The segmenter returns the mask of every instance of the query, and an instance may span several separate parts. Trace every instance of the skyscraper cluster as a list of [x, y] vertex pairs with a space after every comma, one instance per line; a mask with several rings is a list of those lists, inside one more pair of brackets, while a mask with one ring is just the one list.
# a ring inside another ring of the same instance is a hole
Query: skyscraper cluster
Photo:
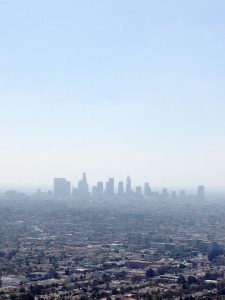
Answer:
[[[127, 176], [125, 186], [123, 181], [118, 181], [118, 186], [119, 187], [115, 188], [115, 183], [114, 178], [110, 177], [106, 183], [100, 182], [100, 181], [94, 186], [90, 189], [88, 184], [87, 179], [86, 173], [83, 173], [82, 179], [78, 181], [78, 185], [77, 188], [71, 188], [71, 183], [64, 178], [55, 178], [54, 180], [53, 193], [55, 198], [60, 199], [64, 198], [77, 197], [86, 198], [91, 196], [94, 198], [100, 198], [104, 196], [109, 197], [113, 196], [113, 195], [130, 197], [135, 196], [140, 197], [144, 196], [149, 197], [154, 194], [161, 195], [165, 199], [169, 198], [173, 199], [177, 199], [177, 197], [181, 199], [185, 199], [187, 195], [185, 191], [181, 190], [177, 196], [176, 190], [169, 193], [166, 188], [162, 190], [161, 194], [153, 193], [150, 186], [148, 182], [144, 183], [144, 187], [142, 190], [142, 186], [137, 186], [133, 191], [130, 176]], [[205, 196], [205, 190], [203, 185], [199, 185], [197, 189], [197, 193], [196, 198], [199, 200], [204, 200]]]
[[[131, 178], [128, 176], [126, 180], [126, 184], [125, 189], [123, 181], [119, 181], [117, 190], [115, 186], [114, 178], [109, 178], [105, 185], [103, 182], [99, 182], [94, 186], [92, 187], [92, 191], [90, 192], [88, 183], [86, 173], [83, 173], [82, 179], [78, 183], [78, 187], [71, 190], [71, 183], [64, 178], [54, 178], [54, 197], [57, 198], [69, 197], [70, 195], [77, 196], [87, 196], [91, 194], [94, 197], [100, 197], [103, 195], [111, 196], [115, 194], [121, 195], [121, 196], [125, 194], [130, 196], [136, 193], [138, 195], [142, 195], [142, 187], [140, 186], [136, 187], [135, 193], [132, 189], [131, 182]], [[149, 196], [151, 193], [151, 189], [149, 183], [145, 183], [144, 190], [144, 195]]]

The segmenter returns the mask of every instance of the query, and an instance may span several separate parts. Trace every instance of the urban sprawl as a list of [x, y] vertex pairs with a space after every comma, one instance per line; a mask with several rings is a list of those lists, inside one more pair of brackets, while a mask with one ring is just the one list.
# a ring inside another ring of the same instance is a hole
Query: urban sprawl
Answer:
[[126, 183], [119, 182], [118, 187], [114, 188], [114, 178], [110, 178], [106, 184], [99, 182], [90, 190], [85, 172], [76, 189], [71, 187], [70, 182], [64, 178], [54, 178], [53, 191], [43, 192], [39, 190], [31, 195], [15, 191], [8, 191], [0, 193], [0, 299], [77, 299], [81, 300], [90, 299], [120, 300], [131, 299], [225, 299], [225, 197], [205, 194], [204, 186], [200, 185], [194, 194], [188, 194], [183, 190], [178, 192], [165, 189], [159, 192], [153, 191], [148, 183], [133, 189], [130, 177], [127, 177]]

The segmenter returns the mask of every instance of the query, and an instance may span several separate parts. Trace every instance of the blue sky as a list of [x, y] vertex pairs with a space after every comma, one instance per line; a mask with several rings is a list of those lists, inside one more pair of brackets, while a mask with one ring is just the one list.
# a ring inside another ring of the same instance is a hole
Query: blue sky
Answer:
[[32, 1], [0, 0], [0, 174], [0, 186], [50, 186], [54, 176], [64, 176], [76, 183], [83, 169], [87, 172], [92, 183], [99, 179], [106, 180], [108, 176], [113, 176], [119, 180], [129, 175], [133, 178], [133, 184], [139, 184], [146, 180], [154, 187], [193, 187], [198, 184], [204, 184], [210, 188], [223, 188], [225, 181], [225, 36], [225, 2], [221, 0], [213, 1], [205, 0], [191, 1], [165, 0], [159, 1], [139, 0], [71, 1], [46, 0]]

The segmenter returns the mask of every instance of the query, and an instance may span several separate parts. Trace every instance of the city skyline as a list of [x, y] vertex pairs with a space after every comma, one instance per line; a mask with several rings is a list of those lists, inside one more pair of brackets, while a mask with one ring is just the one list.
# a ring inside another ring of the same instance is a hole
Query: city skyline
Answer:
[[[90, 182], [87, 178], [87, 173], [83, 171], [82, 177], [77, 180], [71, 180], [70, 178], [62, 177], [53, 177], [53, 185], [45, 186], [37, 185], [31, 188], [22, 187], [14, 186], [0, 186], [0, 193], [4, 192], [7, 193], [13, 193], [18, 192], [22, 193], [45, 192], [51, 192], [54, 197], [58, 198], [63, 198], [63, 195], [59, 193], [61, 193], [61, 189], [66, 191], [65, 192], [64, 196], [74, 195], [72, 194], [78, 192], [77, 197], [80, 192], [84, 196], [104, 194], [105, 196], [115, 194], [122, 195], [144, 195], [149, 196], [155, 193], [170, 193], [172, 197], [174, 195], [186, 196], [186, 192], [190, 195], [195, 194], [205, 195], [205, 187], [203, 184], [199, 184], [190, 188], [178, 186], [177, 187], [163, 186], [152, 186], [149, 181], [139, 182], [140, 183], [133, 182], [131, 176], [126, 176], [126, 178], [122, 179], [115, 178], [111, 176], [104, 180], [97, 179], [93, 182]], [[217, 193], [223, 195], [223, 191], [214, 191], [207, 188], [207, 195], [216, 195]]]
[[83, 170], [87, 170], [91, 183], [97, 178], [107, 179], [109, 173], [115, 178], [124, 178], [129, 174], [138, 185], [147, 178], [154, 187], [191, 187], [203, 183], [210, 189], [224, 190], [225, 176], [225, 120], [224, 116], [225, 106], [225, 60], [223, 59], [225, 51], [225, 21], [224, 17], [225, 1], [219, 0], [214, 4], [211, 0], [159, 1], [100, 1], [96, 4], [91, 1], [37, 1], [12, 1], [1, 1], [0, 6], [1, 45], [0, 50], [0, 117], [1, 121], [0, 132], [0, 186], [19, 186], [29, 188], [35, 185], [50, 186], [52, 177], [57, 176], [78, 179]]
[[120, 199], [120, 201], [127, 200], [138, 200], [145, 198], [149, 201], [154, 200], [185, 200], [189, 201], [198, 200], [203, 201], [213, 195], [205, 191], [205, 185], [198, 185], [195, 192], [181, 189], [176, 190], [163, 187], [161, 190], [152, 189], [151, 185], [147, 182], [142, 183], [142, 185], [138, 185], [132, 184], [132, 179], [128, 175], [124, 181], [115, 181], [114, 177], [109, 177], [107, 181], [97, 181], [95, 185], [89, 184], [86, 173], [84, 172], [81, 179], [75, 184], [74, 184], [66, 178], [60, 177], [54, 178], [52, 188], [46, 191], [39, 188], [36, 189], [35, 193], [28, 193], [10, 189], [5, 191], [5, 193], [0, 193], [0, 198], [3, 199], [5, 198], [9, 200], [24, 199], [41, 200], [69, 200], [84, 201], [84, 203], [88, 203], [90, 201], [103, 201], [107, 200]]
[[[69, 182], [66, 178], [54, 178], [53, 183], [53, 194], [55, 198], [63, 198], [70, 197], [71, 195], [79, 198], [80, 196], [87, 197], [91, 195], [98, 198], [104, 195], [107, 196], [111, 196], [115, 194], [119, 196], [127, 195], [128, 197], [134, 195], [139, 196], [143, 195], [150, 196], [157, 192], [152, 190], [149, 182], [145, 182], [140, 185], [136, 186], [133, 184], [130, 176], [127, 176], [124, 181], [117, 181], [115, 184], [115, 178], [109, 177], [107, 181], [99, 181], [94, 185], [89, 185], [87, 178], [87, 174], [84, 172], [82, 176], [82, 179], [78, 181], [77, 185], [73, 185], [70, 180]], [[169, 196], [169, 193], [171, 193], [172, 198], [176, 198], [178, 195], [178, 191], [181, 198], [186, 198], [186, 190], [175, 191], [173, 190], [169, 192], [168, 188], [163, 188], [161, 192], [163, 196]], [[204, 185], [197, 185], [197, 195], [199, 199], [204, 200], [205, 194], [205, 189]]]
[[225, 299], [225, 58], [225, 0], [140, 0], [37, 0], [0, 0], [0, 299], [42, 300], [62, 299], [66, 300], [183, 299]]
[[[201, 183], [194, 186], [167, 186], [163, 185], [155, 186], [151, 184], [151, 181], [145, 180], [143, 182], [139, 181], [135, 181], [128, 175], [123, 178], [117, 178], [110, 176], [100, 180], [97, 177], [93, 180], [87, 180], [87, 173], [84, 171], [81, 179], [78, 175], [77, 179], [66, 177], [61, 176], [57, 177], [53, 176], [53, 189], [52, 186], [52, 178], [49, 185], [44, 185], [38, 184], [31, 186], [5, 185], [0, 185], [0, 192], [15, 191], [22, 192], [26, 192], [30, 193], [39, 190], [46, 192], [52, 190], [54, 195], [54, 187], [55, 181], [63, 182], [67, 185], [67, 189], [73, 190], [74, 189], [78, 189], [92, 193], [94, 188], [100, 189], [107, 193], [107, 191], [113, 190], [119, 194], [124, 194], [135, 193], [137, 188], [140, 191], [141, 188], [141, 193], [146, 194], [150, 193], [152, 189], [156, 192], [160, 192], [164, 190], [180, 192], [184, 191], [190, 193], [196, 192], [196, 187], [205, 186]], [[210, 189], [207, 185], [207, 190], [209, 194], [224, 194], [223, 190], [218, 190]]]

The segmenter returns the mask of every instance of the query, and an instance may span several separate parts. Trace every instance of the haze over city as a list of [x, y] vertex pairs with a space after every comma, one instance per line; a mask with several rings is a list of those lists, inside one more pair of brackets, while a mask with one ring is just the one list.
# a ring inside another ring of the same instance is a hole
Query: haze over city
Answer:
[[0, 0], [0, 300], [225, 300], [225, 38], [225, 0], [94, 0]]
[[194, 189], [199, 184], [204, 184], [209, 189], [224, 189], [225, 175], [225, 120], [224, 116], [225, 102], [225, 62], [224, 58], [225, 46], [225, 21], [224, 16], [225, 2], [221, 0], [214, 2], [209, 0], [191, 1], [117, 1], [31, 1], [4, 1], [0, 2], [0, 34], [1, 38], [0, 57], [0, 117], [1, 121], [0, 132], [0, 188], [9, 187], [18, 187], [22, 188], [51, 187], [53, 177], [65, 177], [76, 183], [83, 171], [87, 171], [90, 183], [94, 184], [98, 180], [106, 181], [109, 176], [123, 181], [129, 174], [136, 185], [148, 181], [154, 187], [181, 187]]

